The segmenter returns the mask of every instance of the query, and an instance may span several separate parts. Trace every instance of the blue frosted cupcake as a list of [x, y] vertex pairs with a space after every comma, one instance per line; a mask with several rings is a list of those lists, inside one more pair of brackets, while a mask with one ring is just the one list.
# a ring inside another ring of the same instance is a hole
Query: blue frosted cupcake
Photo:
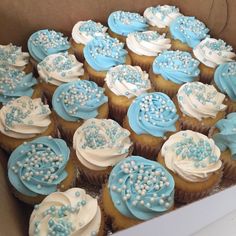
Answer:
[[174, 97], [177, 93], [182, 84], [198, 80], [200, 72], [198, 67], [199, 63], [196, 59], [192, 58], [191, 54], [187, 52], [180, 51], [166, 51], [160, 54], [154, 61], [151, 69], [150, 70], [150, 79], [152, 83], [155, 90], [165, 93], [171, 97]]
[[109, 15], [108, 20], [109, 31], [108, 31], [111, 36], [116, 38], [125, 43], [127, 35], [130, 33], [141, 31], [146, 31], [148, 28], [147, 20], [144, 17], [137, 13], [134, 13], [122, 11], [115, 11]]
[[20, 200], [29, 204], [35, 204], [41, 202], [44, 197], [53, 192], [66, 190], [72, 186], [76, 177], [72, 161], [70, 158], [70, 150], [64, 140], [53, 138], [49, 136], [44, 136], [25, 143], [17, 147], [12, 153], [8, 162], [8, 177], [14, 193]]
[[214, 74], [214, 83], [220, 92], [221, 92], [228, 96], [227, 97], [226, 105], [229, 107], [227, 107], [227, 111], [228, 113], [235, 112], [236, 110], [236, 62], [227, 62], [229, 63], [222, 64], [218, 66]]
[[143, 94], [137, 97], [131, 105], [128, 110], [127, 115], [123, 123], [123, 127], [129, 130], [131, 134], [131, 139], [134, 144], [134, 154], [140, 155], [145, 157], [149, 159], [154, 159], [157, 155], [162, 145], [167, 137], [175, 132], [179, 131], [180, 129], [179, 117], [175, 106], [171, 99], [167, 95], [163, 93], [157, 92]]
[[198, 20], [194, 17], [184, 16], [180, 16], [171, 22], [170, 27], [170, 34], [172, 39], [172, 49], [175, 50], [179, 50], [192, 52], [192, 49], [198, 45], [202, 40], [206, 38], [209, 31], [209, 30], [205, 25], [204, 23]]
[[103, 35], [105, 36], [100, 36], [96, 37], [85, 46], [84, 51], [85, 62], [84, 66], [88, 73], [90, 80], [95, 81], [101, 88], [104, 84], [104, 81], [106, 74], [109, 69], [118, 65], [127, 64], [131, 64], [131, 60], [127, 52], [124, 48], [124, 43], [119, 42], [117, 39], [113, 38], [108, 35]]
[[73, 82], [67, 83], [61, 85], [56, 89], [52, 99], [52, 104], [53, 108], [57, 121], [59, 130], [64, 138], [71, 143], [73, 138], [74, 133], [79, 126], [84, 122], [82, 121], [92, 118], [99, 118], [104, 119], [108, 117], [108, 98], [104, 94], [104, 89], [97, 86], [97, 84], [91, 81], [81, 80]]
[[27, 42], [29, 52], [33, 60], [30, 61], [32, 61], [34, 66], [38, 63], [42, 61], [43, 59], [49, 55], [61, 52], [66, 52], [70, 48], [70, 44], [67, 39], [68, 38], [64, 37], [62, 33], [53, 30], [43, 29], [45, 30], [40, 30], [32, 34], [28, 40], [28, 44]]
[[173, 178], [167, 170], [163, 166], [156, 162], [148, 160], [139, 156], [130, 156], [116, 165], [111, 172], [107, 185], [104, 185], [102, 197], [103, 206], [105, 213], [112, 221], [113, 230], [121, 230], [135, 225], [163, 214], [173, 209], [174, 205], [174, 188], [175, 184]]

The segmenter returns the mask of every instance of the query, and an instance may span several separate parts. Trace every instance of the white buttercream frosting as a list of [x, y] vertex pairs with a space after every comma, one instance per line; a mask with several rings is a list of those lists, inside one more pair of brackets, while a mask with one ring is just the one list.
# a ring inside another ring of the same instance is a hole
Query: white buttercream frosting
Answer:
[[29, 236], [40, 236], [53, 235], [88, 236], [94, 236], [98, 233], [101, 223], [101, 219], [102, 217], [100, 208], [96, 199], [87, 194], [84, 189], [78, 188], [72, 188], [64, 192], [56, 192], [49, 195], [38, 205], [36, 205], [34, 210], [31, 215], [29, 225]]
[[78, 128], [74, 134], [73, 139], [73, 147], [76, 152], [76, 156], [83, 165], [90, 169], [95, 170], [103, 170], [110, 166], [113, 166], [120, 161], [128, 156], [130, 152], [130, 148], [132, 145], [131, 141], [129, 137], [130, 133], [129, 131], [123, 128], [116, 122], [110, 119], [97, 119], [93, 118], [95, 119], [90, 119], [84, 122], [84, 124]]
[[186, 115], [190, 117], [197, 118], [195, 119], [201, 120], [204, 118], [212, 117], [213, 119], [217, 114], [218, 112], [223, 111], [225, 110], [227, 106], [223, 104], [224, 98], [225, 100], [225, 95], [217, 91], [215, 87], [212, 85], [204, 84], [200, 82], [190, 82], [182, 85], [179, 90], [177, 94], [177, 97], [180, 110]]
[[163, 157], [166, 165], [168, 169], [172, 171], [186, 180], [192, 182], [201, 182], [206, 180], [215, 172], [221, 168], [222, 164], [220, 157], [221, 153], [219, 148], [215, 144], [213, 140], [202, 134], [194, 131], [186, 130], [188, 131], [181, 131], [177, 133], [172, 135], [163, 145], [161, 150], [161, 154]]
[[130, 33], [127, 38], [126, 41], [127, 47], [133, 52], [139, 55], [150, 56], [156, 56], [161, 52], [170, 48], [171, 47], [171, 43], [170, 39], [165, 38], [165, 34], [161, 35], [154, 31], [146, 31], [144, 32], [138, 32]]
[[125, 96], [128, 98], [130, 98], [141, 95], [141, 94], [146, 92], [151, 88], [151, 84], [149, 79], [148, 77], [148, 73], [142, 70], [139, 66], [124, 65], [121, 65], [114, 67], [109, 70], [106, 75], [105, 80], [108, 87], [112, 92], [118, 96]]
[[235, 58], [236, 54], [233, 52], [233, 48], [229, 45], [226, 44], [223, 40], [219, 39], [219, 40], [212, 38], [206, 38], [197, 45], [193, 50], [194, 55], [200, 62], [209, 67], [214, 68], [221, 64], [231, 61]]
[[43, 132], [47, 129], [51, 122], [50, 115], [51, 112], [48, 105], [43, 104], [40, 98], [35, 99], [31, 99], [31, 97], [23, 96], [19, 98], [9, 102], [1, 108], [0, 113], [0, 132], [10, 137], [20, 139], [31, 138]]
[[48, 56], [41, 62], [37, 65], [38, 72], [41, 80], [42, 80], [48, 83], [58, 86], [64, 83], [75, 81], [80, 79], [78, 78], [84, 75], [84, 73], [83, 64], [77, 61], [74, 55], [70, 54], [69, 55], [67, 51], [66, 53], [61, 53], [53, 54]]
[[29, 53], [25, 52], [22, 52], [22, 48], [11, 44], [7, 44], [9, 45], [0, 45], [0, 64], [2, 64], [13, 67], [19, 69], [24, 69], [24, 68], [29, 62]]
[[150, 25], [159, 27], [160, 28], [165, 28], [165, 27], [170, 25], [170, 24], [174, 19], [182, 14], [180, 13], [178, 8], [174, 6], [165, 5], [161, 6], [159, 5], [155, 7], [150, 7], [145, 10], [144, 12], [144, 16], [147, 20]]
[[72, 37], [75, 42], [79, 44], [83, 44], [85, 45], [90, 41], [96, 36], [100, 36], [105, 34], [107, 30], [107, 27], [104, 26], [100, 23], [95, 22], [91, 20], [87, 20], [89, 21], [80, 21], [75, 24], [72, 30]]

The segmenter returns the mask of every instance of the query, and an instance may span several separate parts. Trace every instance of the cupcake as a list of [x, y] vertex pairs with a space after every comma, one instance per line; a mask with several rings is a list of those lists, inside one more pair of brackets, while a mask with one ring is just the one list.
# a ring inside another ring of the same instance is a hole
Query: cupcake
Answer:
[[120, 65], [110, 69], [107, 74], [105, 80], [106, 82], [104, 86], [105, 90], [105, 94], [108, 96], [109, 112], [110, 118], [114, 119], [121, 124], [123, 120], [127, 113], [128, 108], [132, 102], [134, 98], [142, 94], [151, 90], [151, 85], [149, 80], [148, 75], [144, 70], [143, 72], [139, 66]]
[[100, 23], [94, 22], [93, 20], [90, 20], [86, 21], [80, 21], [75, 24], [72, 30], [72, 37], [70, 41], [71, 43], [71, 45], [75, 55], [79, 61], [83, 62], [84, 60], [83, 50], [86, 44], [89, 42], [96, 36], [104, 35], [106, 33], [107, 29], [108, 28], [104, 26]]
[[58, 53], [47, 56], [44, 60], [40, 62], [37, 66], [38, 71], [39, 75], [39, 79], [41, 82], [41, 86], [44, 93], [49, 101], [51, 101], [53, 94], [55, 91], [57, 87], [64, 83], [75, 81], [82, 79], [88, 79], [87, 73], [85, 72], [83, 68], [83, 64], [77, 61], [74, 55], [70, 54], [67, 52], [63, 53]]
[[218, 92], [213, 85], [203, 84], [200, 82], [193, 82], [182, 85], [178, 92], [177, 97], [177, 101], [175, 100], [180, 118], [182, 129], [187, 130], [189, 129], [195, 131], [202, 133], [207, 135], [211, 127], [215, 125], [218, 120], [222, 119], [226, 115], [225, 111], [227, 107], [224, 103], [225, 98], [224, 94]]
[[219, 39], [219, 40], [212, 38], [207, 38], [204, 40], [194, 48], [193, 53], [196, 59], [197, 59], [201, 62], [199, 67], [201, 72], [200, 80], [204, 83], [211, 83], [213, 79], [215, 70], [218, 65], [228, 62], [232, 61], [235, 57], [236, 55], [233, 51], [232, 53], [233, 48], [225, 43], [223, 40]]
[[165, 38], [165, 34], [161, 35], [154, 31], [147, 31], [143, 32], [138, 32], [130, 33], [127, 38], [126, 41], [128, 51], [132, 61], [132, 65], [138, 65], [144, 70], [148, 72], [156, 56], [161, 52], [170, 48], [171, 47], [170, 40]]
[[130, 133], [128, 130], [122, 128], [119, 124], [114, 121], [110, 119], [94, 119], [94, 118], [86, 121], [77, 129], [73, 137], [74, 158], [80, 173], [90, 184], [100, 185], [105, 182], [110, 173], [113, 166], [120, 161], [127, 157], [132, 151], [132, 143], [129, 137]]
[[96, 82], [99, 86], [103, 86], [105, 77], [108, 70], [113, 67], [118, 65], [125, 64], [131, 64], [131, 60], [129, 56], [128, 57], [128, 52], [124, 48], [124, 44], [119, 42], [118, 40], [107, 35], [101, 36], [96, 37], [85, 46], [84, 50], [85, 64], [84, 63], [85, 68], [88, 73], [90, 80]]
[[224, 167], [224, 177], [235, 181], [236, 179], [236, 113], [231, 113], [226, 116], [228, 117], [217, 122], [215, 126], [216, 128], [214, 132], [213, 138], [216, 144], [219, 148], [221, 151], [221, 159], [223, 163]]
[[56, 134], [56, 127], [53, 120], [50, 110], [48, 106], [43, 104], [40, 98], [32, 99], [26, 96], [21, 97], [9, 102], [1, 108], [0, 113], [0, 139], [5, 141], [0, 143], [0, 147], [4, 149], [5, 151], [10, 152], [12, 151], [21, 144], [29, 141], [40, 136], [46, 136], [50, 135], [54, 137]]
[[227, 103], [227, 111], [228, 113], [235, 112], [236, 110], [236, 62], [227, 62], [229, 63], [222, 64], [218, 66], [214, 74], [214, 84], [219, 90], [221, 92], [225, 94], [226, 94], [227, 98], [226, 105]]
[[180, 16], [171, 22], [169, 32], [170, 30], [170, 35], [172, 39], [172, 49], [175, 50], [179, 50], [192, 52], [192, 49], [196, 47], [201, 41], [207, 37], [207, 32], [208, 34], [209, 30], [205, 25], [204, 23], [198, 20], [194, 17], [184, 16]]
[[182, 15], [177, 7], [173, 6], [165, 5], [159, 5], [155, 7], [149, 7], [145, 10], [143, 15], [147, 20], [148, 24], [150, 25], [149, 28], [150, 30], [154, 30], [158, 32], [159, 33], [168, 33], [170, 24], [175, 18]]
[[32, 72], [33, 70], [32, 64], [29, 61], [29, 54], [26, 52], [22, 52], [22, 48], [17, 46], [10, 43], [11, 44], [5, 45], [0, 45], [0, 65], [5, 65], [12, 68], [21, 70], [25, 72], [27, 74]]
[[105, 214], [112, 220], [112, 226], [113, 230], [121, 230], [151, 219], [172, 210], [174, 206], [174, 186], [175, 184], [173, 178], [167, 170], [163, 166], [156, 162], [148, 160], [139, 156], [130, 156], [116, 165], [113, 169], [109, 178], [108, 183], [104, 186], [102, 194], [102, 201]]
[[197, 60], [193, 59], [190, 53], [180, 51], [166, 51], [157, 56], [153, 63], [152, 67], [150, 70], [150, 79], [155, 90], [155, 91], [159, 91], [165, 93], [171, 97], [174, 97], [177, 93], [182, 84], [193, 81], [198, 80], [198, 78], [200, 71], [198, 67], [199, 63]]
[[70, 45], [66, 37], [64, 37], [62, 33], [53, 30], [43, 29], [45, 30], [40, 30], [32, 34], [28, 40], [27, 44], [29, 52], [31, 56], [31, 61], [35, 68], [36, 68], [37, 64], [38, 63], [42, 61], [43, 59], [49, 55], [61, 52], [65, 52], [69, 50], [70, 46]]
[[20, 145], [12, 153], [8, 162], [8, 176], [13, 192], [17, 198], [26, 203], [31, 204], [35, 204], [40, 202], [48, 195], [59, 190], [64, 191], [72, 186], [76, 177], [75, 171], [72, 160], [70, 157], [70, 150], [64, 140], [45, 136], [43, 136]]
[[61, 235], [72, 236], [76, 235], [85, 236], [101, 236], [105, 235], [104, 228], [104, 218], [101, 210], [96, 199], [87, 194], [84, 189], [78, 188], [72, 188], [64, 192], [59, 192], [53, 193], [48, 196], [38, 205], [36, 205], [31, 215], [29, 223], [29, 236], [42, 235], [54, 235], [58, 236]]
[[40, 98], [41, 96], [41, 90], [37, 84], [37, 80], [36, 80], [31, 72], [27, 74], [23, 71], [9, 66], [3, 66], [3, 68], [0, 64], [0, 108], [8, 102], [22, 96], [28, 96], [34, 98]]
[[84, 120], [97, 117], [98, 118], [108, 118], [108, 100], [104, 93], [104, 89], [97, 86], [95, 82], [84, 80], [78, 80], [80, 81], [71, 82], [60, 85], [56, 90], [53, 96], [52, 100], [52, 104], [57, 124], [62, 136], [69, 142], [72, 143], [74, 133], [78, 127], [82, 124]]
[[140, 31], [145, 31], [148, 29], [148, 25], [146, 19], [138, 13], [134, 13], [122, 11], [115, 11], [110, 14], [108, 18], [108, 24], [109, 28], [108, 32], [111, 36], [116, 38], [120, 40], [121, 42], [125, 43], [127, 35], [130, 33]]
[[200, 133], [189, 130], [181, 131], [169, 137], [169, 138], [164, 144], [158, 156], [157, 160], [170, 172], [174, 179], [175, 183], [175, 200], [182, 203], [186, 203], [194, 201], [206, 196], [220, 183], [222, 176], [222, 163], [220, 159], [221, 152], [212, 139], [210, 139], [206, 136]]
[[131, 139], [134, 144], [134, 154], [142, 156], [149, 159], [155, 159], [160, 149], [166, 138], [172, 134], [172, 133], [180, 130], [180, 124], [178, 120], [179, 117], [176, 111], [176, 107], [170, 98], [166, 94], [158, 92], [143, 94], [137, 97], [134, 101], [130, 106], [128, 110], [127, 116], [124, 120], [123, 127], [129, 130], [131, 134]]

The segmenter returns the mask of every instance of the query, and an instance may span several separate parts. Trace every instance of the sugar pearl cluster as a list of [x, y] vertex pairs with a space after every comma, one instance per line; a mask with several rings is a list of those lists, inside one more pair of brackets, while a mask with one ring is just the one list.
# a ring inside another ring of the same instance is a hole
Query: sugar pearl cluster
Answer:
[[86, 35], [94, 36], [95, 33], [102, 33], [103, 35], [104, 31], [104, 26], [100, 23], [95, 22], [91, 20], [87, 20], [89, 21], [85, 21], [79, 28], [79, 31], [85, 33], [86, 33]]
[[202, 39], [206, 37], [209, 30], [202, 22], [198, 20], [193, 17], [179, 16], [181, 17], [177, 17], [173, 23], [175, 25], [174, 29], [179, 32], [180, 31], [185, 37], [189, 39], [193, 38], [193, 35], [199, 39]]
[[113, 201], [118, 210], [120, 205], [129, 205], [128, 209], [135, 207], [141, 210], [143, 209], [148, 212], [149, 211], [158, 212], [158, 207], [167, 210], [172, 206], [173, 202], [173, 191], [172, 178], [166, 171], [162, 166], [157, 163], [150, 161], [143, 161], [142, 162], [143, 158], [139, 157], [138, 158], [133, 156], [122, 162], [118, 164], [116, 171], [112, 171], [111, 175], [109, 179], [109, 187]]
[[4, 47], [0, 47], [0, 59], [1, 63], [4, 63], [15, 64], [18, 57], [22, 52], [21, 51], [20, 47], [14, 46], [16, 45], [9, 44], [7, 49]]
[[149, 31], [145, 32], [136, 32], [133, 34], [136, 40], [140, 42], [143, 41], [149, 42], [154, 41], [158, 39], [163, 39], [165, 38], [165, 34], [161, 35], [154, 31]]
[[159, 14], [161, 15], [161, 19], [165, 19], [165, 17], [166, 17], [173, 13], [179, 13], [179, 9], [178, 8], [174, 6], [170, 6], [166, 7], [158, 5], [157, 7], [151, 7], [149, 8], [152, 13], [152, 14], [156, 15], [154, 14]]
[[154, 62], [153, 66], [160, 69], [157, 70], [162, 70], [162, 69], [166, 70], [181, 71], [185, 73], [186, 74], [193, 76], [197, 76], [199, 75], [199, 71], [198, 67], [199, 63], [197, 60], [193, 59], [190, 53], [177, 50], [178, 51], [168, 51], [164, 52], [157, 57]]
[[40, 31], [36, 32], [33, 36], [35, 37], [31, 37], [30, 40], [33, 44], [35, 46], [43, 48], [44, 51], [48, 52], [49, 49], [55, 48], [63, 46], [68, 46], [69, 44], [66, 37], [63, 37], [63, 34], [59, 32], [57, 32], [53, 30], [42, 30], [44, 31]]
[[112, 14], [115, 21], [119, 21], [123, 24], [128, 25], [133, 23], [134, 22], [146, 23], [146, 19], [139, 14], [138, 13], [134, 13], [121, 11], [117, 11], [113, 13]]
[[221, 75], [224, 77], [235, 77], [236, 75], [236, 62], [229, 62], [228, 64], [227, 71], [223, 71]]

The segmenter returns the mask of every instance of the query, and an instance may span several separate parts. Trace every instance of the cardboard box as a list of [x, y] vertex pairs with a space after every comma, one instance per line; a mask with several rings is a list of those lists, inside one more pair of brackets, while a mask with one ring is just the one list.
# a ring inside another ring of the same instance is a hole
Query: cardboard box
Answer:
[[[22, 45], [26, 49], [27, 39], [34, 31], [45, 28], [51, 28], [63, 32], [69, 36], [73, 26], [77, 21], [91, 19], [105, 23], [109, 14], [116, 10], [124, 10], [143, 13], [144, 9], [150, 6], [161, 4], [175, 5], [180, 8], [181, 12], [186, 15], [192, 15], [203, 21], [210, 28], [212, 37], [221, 38], [236, 48], [236, 18], [234, 17], [236, 12], [236, 1], [232, 0], [147, 0], [137, 0], [133, 1], [123, 0], [65, 0], [57, 1], [49, 0], [45, 1], [31, 0], [1, 0], [0, 5], [0, 44], [7, 44], [11, 42], [18, 45]], [[124, 231], [117, 233], [117, 235], [124, 236], [133, 235], [138, 236], [149, 235], [166, 235], [185, 236], [194, 234], [198, 235], [210, 235], [207, 230], [196, 233], [204, 227], [226, 215], [236, 209], [235, 198], [236, 200], [236, 186], [228, 189], [159, 217]], [[0, 235], [7, 236], [20, 236], [27, 235], [28, 227], [28, 219], [31, 209], [27, 209], [26, 207], [13, 197], [9, 189], [6, 176], [6, 162], [4, 162], [4, 153], [0, 151], [0, 209]], [[230, 236], [227, 233], [227, 221], [226, 219], [225, 230], [225, 235]], [[222, 235], [215, 232], [214, 235]]]

